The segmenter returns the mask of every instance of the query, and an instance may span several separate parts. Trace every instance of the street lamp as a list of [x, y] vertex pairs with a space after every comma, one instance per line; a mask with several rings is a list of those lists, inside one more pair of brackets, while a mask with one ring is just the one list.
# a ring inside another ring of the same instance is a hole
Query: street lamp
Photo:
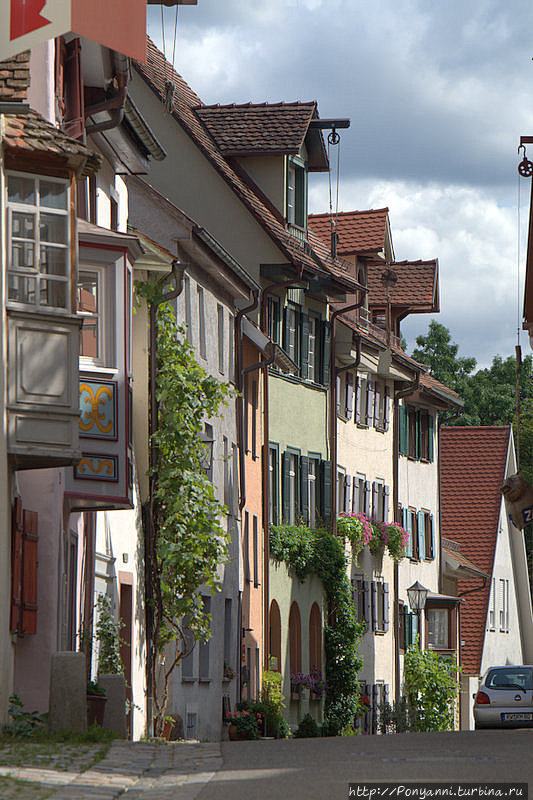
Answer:
[[407, 589], [407, 593], [411, 610], [416, 613], [420, 613], [425, 607], [428, 591], [418, 580], [411, 586]]
[[212, 468], [214, 439], [210, 437], [207, 432], [202, 432], [198, 435], [203, 447], [203, 451], [200, 457], [200, 467], [209, 475]]

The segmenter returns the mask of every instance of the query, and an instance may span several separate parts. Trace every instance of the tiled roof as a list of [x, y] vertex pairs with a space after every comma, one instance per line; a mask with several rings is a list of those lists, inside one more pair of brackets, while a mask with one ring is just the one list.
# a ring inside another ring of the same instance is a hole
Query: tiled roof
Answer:
[[468, 571], [488, 578], [491, 576], [478, 568], [479, 567], [461, 553], [459, 543], [446, 539], [442, 536], [442, 548], [443, 552], [456, 562], [459, 566], [464, 568]]
[[9, 59], [0, 62], [0, 101], [25, 101], [27, 90], [30, 84], [30, 51], [26, 51]]
[[252, 153], [276, 153], [297, 154], [303, 143], [311, 120], [316, 112], [316, 102], [296, 103], [259, 104], [200, 106], [194, 110], [204, 126], [212, 137], [220, 152], [226, 155], [242, 155]]
[[[492, 576], [501, 501], [500, 487], [503, 482], [510, 436], [510, 426], [464, 427], [443, 426], [441, 430], [440, 452], [441, 464], [441, 534], [447, 538], [459, 543], [462, 555], [473, 562], [485, 573]], [[485, 588], [466, 596], [461, 611], [461, 638], [465, 643], [462, 649], [462, 665], [466, 673], [479, 674], [485, 633], [490, 587], [490, 580]], [[474, 588], [471, 581], [458, 581], [459, 592]]]
[[456, 392], [440, 382], [429, 373], [423, 371], [420, 376], [420, 383], [422, 387], [438, 393], [446, 395], [451, 401], [460, 405], [464, 404], [461, 398]]
[[[335, 217], [337, 221], [336, 230], [339, 238], [338, 245], [338, 254], [345, 255], [371, 253], [376, 253], [384, 250], [388, 220], [388, 207], [380, 209], [374, 209], [359, 211], [341, 212]], [[309, 214], [308, 221], [309, 227], [329, 246], [331, 242], [331, 225], [329, 213]]]
[[308, 243], [291, 234], [284, 226], [280, 219], [263, 199], [262, 194], [255, 186], [248, 175], [246, 180], [221, 152], [200, 121], [196, 113], [202, 104], [199, 98], [171, 66], [149, 38], [147, 38], [147, 64], [135, 62], [137, 71], [155, 93], [164, 101], [167, 95], [167, 82], [171, 80], [175, 87], [172, 100], [172, 113], [174, 117], [256, 219], [287, 259], [297, 267], [303, 266], [307, 270], [318, 275], [333, 277], [350, 292], [356, 290], [358, 285], [342, 264], [329, 258], [327, 262], [318, 258]]
[[68, 136], [48, 122], [35, 111], [31, 110], [27, 114], [11, 115], [4, 115], [5, 125], [3, 141], [5, 150], [17, 156], [32, 155], [50, 155], [67, 161], [71, 167], [82, 175], [87, 175], [97, 172], [101, 163], [101, 157], [93, 152], [79, 141]]
[[[398, 280], [395, 286], [391, 291], [391, 302], [394, 307], [401, 306], [407, 307], [412, 312], [439, 312], [438, 259], [431, 260], [402, 261], [392, 263], [391, 267], [398, 276]], [[371, 261], [368, 265], [367, 277], [369, 289], [369, 306], [385, 306], [387, 302], [386, 290], [381, 281], [381, 276], [386, 266], [385, 262]]]

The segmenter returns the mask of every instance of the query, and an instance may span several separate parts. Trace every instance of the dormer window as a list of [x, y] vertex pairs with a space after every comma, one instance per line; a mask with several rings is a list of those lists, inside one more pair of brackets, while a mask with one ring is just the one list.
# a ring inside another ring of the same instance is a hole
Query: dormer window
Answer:
[[288, 159], [287, 168], [287, 219], [288, 223], [301, 228], [306, 228], [307, 212], [307, 173], [305, 164], [300, 158], [292, 157]]
[[9, 255], [8, 270], [8, 300], [13, 303], [40, 308], [69, 310], [70, 286], [70, 249], [68, 199], [68, 185], [66, 181], [23, 174], [9, 174], [7, 179]]

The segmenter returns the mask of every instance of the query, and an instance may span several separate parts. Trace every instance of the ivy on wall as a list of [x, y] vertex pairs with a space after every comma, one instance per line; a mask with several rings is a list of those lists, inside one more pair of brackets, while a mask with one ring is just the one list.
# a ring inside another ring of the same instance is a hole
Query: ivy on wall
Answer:
[[310, 574], [316, 574], [323, 583], [328, 603], [328, 611], [325, 632], [326, 673], [328, 688], [326, 697], [324, 722], [328, 735], [338, 735], [352, 731], [354, 717], [360, 710], [358, 673], [363, 663], [358, 651], [359, 642], [365, 629], [355, 618], [343, 538], [334, 536], [324, 529], [312, 530], [303, 526], [272, 526], [270, 533], [270, 554], [272, 559], [279, 563], [283, 562], [303, 582]]

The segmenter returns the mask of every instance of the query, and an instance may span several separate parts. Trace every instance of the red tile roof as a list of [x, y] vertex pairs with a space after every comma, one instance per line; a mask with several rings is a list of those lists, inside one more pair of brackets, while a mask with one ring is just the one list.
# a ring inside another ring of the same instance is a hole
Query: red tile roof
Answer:
[[316, 112], [316, 102], [299, 103], [255, 104], [200, 106], [193, 110], [212, 137], [220, 151], [225, 155], [240, 155], [250, 153], [281, 153], [294, 154], [298, 153], [307, 133], [310, 122]]
[[[6, 153], [14, 158], [21, 159], [20, 166], [24, 165], [23, 159], [29, 156], [40, 156], [57, 159], [70, 167], [81, 175], [88, 175], [97, 172], [101, 163], [101, 157], [77, 140], [70, 137], [44, 119], [37, 112], [30, 110], [28, 114], [10, 115], [4, 115], [5, 125], [3, 143]], [[18, 166], [12, 162], [11, 167]]]
[[341, 262], [332, 260], [330, 255], [325, 259], [319, 258], [308, 242], [293, 235], [286, 229], [279, 217], [265, 201], [262, 193], [255, 185], [249, 176], [245, 179], [238, 169], [222, 154], [215, 142], [201, 123], [197, 114], [199, 107], [203, 106], [200, 99], [166, 60], [163, 55], [147, 36], [147, 64], [135, 62], [135, 68], [151, 89], [164, 101], [167, 96], [167, 83], [172, 80], [174, 87], [171, 105], [172, 115], [241, 200], [285, 256], [288, 262], [298, 267], [302, 266], [313, 274], [332, 277], [349, 291], [355, 291], [359, 286]]
[[[441, 428], [440, 452], [441, 466], [441, 535], [460, 544], [461, 553], [487, 574], [492, 576], [500, 510], [502, 500], [500, 490], [504, 477], [511, 430], [509, 426], [465, 427], [445, 427]], [[466, 673], [479, 675], [485, 633], [490, 589], [490, 580], [484, 589], [466, 596], [461, 609], [461, 638], [465, 643], [462, 649], [463, 668]], [[458, 581], [459, 592], [474, 588], [471, 581]]]
[[423, 389], [427, 389], [430, 393], [434, 392], [440, 395], [444, 395], [452, 402], [457, 405], [463, 405], [463, 401], [460, 396], [456, 392], [440, 382], [430, 374], [426, 372], [422, 372], [420, 376], [420, 384]]
[[[389, 208], [384, 208], [359, 211], [341, 212], [335, 217], [337, 221], [336, 230], [339, 238], [338, 249], [339, 254], [346, 255], [369, 253], [377, 253], [384, 249], [388, 222], [388, 214]], [[329, 247], [331, 240], [331, 225], [329, 213], [309, 214], [308, 221], [309, 226]]]
[[26, 51], [9, 59], [0, 62], [0, 101], [23, 101], [26, 99], [27, 89], [30, 84], [30, 51]]
[[[393, 307], [402, 306], [409, 309], [410, 313], [439, 312], [438, 259], [430, 260], [403, 261], [391, 263], [391, 267], [398, 276], [398, 280], [395, 287], [391, 291], [391, 302]], [[369, 307], [385, 306], [387, 302], [386, 290], [381, 281], [381, 276], [386, 266], [385, 262], [372, 261], [367, 266], [367, 278], [369, 290]]]

